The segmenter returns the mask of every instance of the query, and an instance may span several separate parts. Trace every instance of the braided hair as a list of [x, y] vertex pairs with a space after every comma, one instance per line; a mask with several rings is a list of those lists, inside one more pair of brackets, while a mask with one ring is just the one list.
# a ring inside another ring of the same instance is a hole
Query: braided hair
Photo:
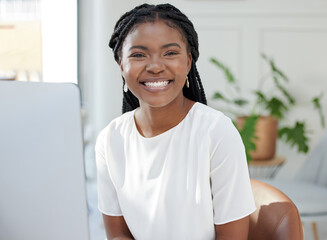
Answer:
[[[195, 64], [199, 56], [198, 45], [198, 36], [191, 21], [177, 8], [169, 4], [162, 4], [156, 5], [142, 4], [121, 16], [115, 25], [114, 30], [109, 43], [109, 47], [113, 50], [115, 61], [118, 63], [121, 56], [122, 46], [127, 35], [140, 24], [150, 22], [154, 22], [160, 19], [165, 20], [167, 25], [178, 30], [181, 34], [185, 41], [187, 46], [187, 51], [191, 53], [192, 57], [191, 69], [188, 74], [189, 87], [183, 86], [183, 92], [184, 96], [194, 101], [200, 102], [204, 104], [207, 104], [206, 98], [201, 80]], [[139, 101], [133, 94], [131, 91], [123, 92], [123, 113], [136, 109], [139, 105]], [[123, 77], [123, 87], [126, 83]]]

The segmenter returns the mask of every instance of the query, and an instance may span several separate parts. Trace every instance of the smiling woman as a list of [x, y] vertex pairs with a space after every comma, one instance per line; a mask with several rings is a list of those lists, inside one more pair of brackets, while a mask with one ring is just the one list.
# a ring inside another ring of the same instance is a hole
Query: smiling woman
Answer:
[[121, 57], [119, 62], [124, 79], [128, 88], [139, 101], [142, 108], [161, 107], [172, 104], [172, 102], [179, 101], [183, 99], [182, 89], [186, 82], [187, 75], [190, 69], [192, 58], [191, 53], [187, 53], [187, 46], [182, 37], [181, 33], [177, 30], [168, 26], [163, 20], [154, 22], [143, 24], [131, 31], [125, 39], [122, 49]]
[[206, 100], [200, 77], [195, 64], [199, 55], [197, 33], [188, 18], [171, 4], [153, 5], [143, 4], [126, 13], [118, 20], [109, 45], [114, 50], [115, 59], [120, 67], [124, 86], [123, 115], [115, 119], [99, 134], [96, 146], [99, 196], [99, 210], [102, 212], [108, 239], [225, 239], [247, 239], [249, 216], [255, 209], [248, 173], [244, 147], [240, 137], [231, 120], [222, 113], [206, 106]]

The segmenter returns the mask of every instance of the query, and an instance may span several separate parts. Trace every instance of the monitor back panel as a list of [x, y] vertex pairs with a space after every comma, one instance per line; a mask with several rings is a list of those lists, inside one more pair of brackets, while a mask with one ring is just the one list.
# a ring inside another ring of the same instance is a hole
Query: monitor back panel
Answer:
[[72, 84], [52, 83], [36, 83], [0, 81], [0, 239], [9, 240], [21, 240], [25, 239], [42, 240], [65, 240], [71, 239], [88, 240], [89, 238], [83, 154], [82, 131], [80, 109], [80, 95], [78, 87]]

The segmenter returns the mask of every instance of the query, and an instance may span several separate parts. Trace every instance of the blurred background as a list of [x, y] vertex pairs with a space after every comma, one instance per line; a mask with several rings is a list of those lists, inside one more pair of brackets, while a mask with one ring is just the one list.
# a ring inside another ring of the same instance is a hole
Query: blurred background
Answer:
[[[94, 146], [97, 135], [111, 120], [121, 114], [122, 100], [122, 83], [119, 69], [108, 46], [108, 42], [115, 23], [122, 14], [137, 5], [143, 3], [157, 4], [163, 2], [154, 0], [150, 1], [86, 0], [55, 1], [47, 0], [0, 0], [0, 80], [55, 82], [70, 82], [78, 84], [81, 90], [82, 110], [84, 126], [85, 158], [86, 173], [89, 184], [90, 218], [92, 239], [104, 239], [104, 234], [100, 215], [96, 209], [96, 175], [94, 153]], [[223, 110], [223, 106], [212, 97], [217, 90], [228, 94], [228, 85], [221, 71], [209, 60], [213, 57], [219, 59], [233, 72], [241, 88], [249, 92], [256, 89], [269, 69], [261, 55], [263, 53], [270, 57], [288, 78], [287, 89], [295, 98], [297, 105], [288, 113], [286, 121], [292, 123], [299, 119], [307, 122], [310, 151], [317, 143], [325, 131], [320, 124], [320, 118], [310, 104], [312, 96], [324, 94], [321, 100], [322, 111], [327, 114], [327, 0], [177, 0], [167, 1], [180, 9], [192, 20], [199, 35], [200, 49], [200, 57], [197, 65], [208, 99], [208, 105]], [[277, 144], [276, 154], [284, 157], [285, 163], [276, 174], [275, 178], [291, 178], [303, 163], [307, 156], [279, 140]], [[323, 232], [325, 223], [319, 223], [320, 239], [327, 239], [327, 232]], [[251, 94], [245, 92], [245, 96], [251, 100]], [[311, 239], [311, 233], [306, 233], [306, 239]], [[265, 90], [269, 91], [269, 84]]]

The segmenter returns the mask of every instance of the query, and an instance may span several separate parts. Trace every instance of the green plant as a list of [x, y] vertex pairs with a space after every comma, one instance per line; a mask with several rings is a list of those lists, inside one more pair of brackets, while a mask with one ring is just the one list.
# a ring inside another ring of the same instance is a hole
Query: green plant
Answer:
[[[287, 125], [282, 121], [285, 117], [285, 116], [296, 104], [295, 98], [287, 90], [285, 86], [289, 81], [288, 77], [278, 68], [273, 60], [262, 53], [262, 57], [269, 66], [270, 70], [268, 74], [263, 77], [259, 82], [259, 86], [257, 90], [250, 92], [250, 97], [247, 98], [255, 97], [253, 102], [252, 100], [252, 106], [249, 108], [251, 101], [246, 98], [242, 97], [242, 90], [239, 85], [230, 69], [220, 61], [215, 58], [211, 58], [210, 60], [223, 74], [231, 90], [227, 98], [227, 96], [221, 92], [217, 91], [213, 94], [213, 99], [224, 102], [228, 107], [230, 113], [235, 117], [240, 116], [240, 112], [245, 109], [247, 109], [247, 117], [242, 129], [238, 129], [245, 145], [248, 162], [251, 158], [249, 151], [257, 149], [253, 140], [256, 139], [255, 132], [255, 128], [260, 115], [269, 115], [278, 118], [280, 123], [278, 130], [278, 136], [293, 147], [297, 148], [298, 152], [307, 153], [309, 149], [308, 144], [309, 139], [306, 124], [304, 121], [296, 121], [293, 126]], [[325, 127], [325, 118], [322, 110], [321, 101], [323, 94], [320, 94], [312, 99], [313, 106], [318, 112], [322, 127]], [[263, 91], [264, 85], [268, 79], [272, 81], [269, 91]]]

